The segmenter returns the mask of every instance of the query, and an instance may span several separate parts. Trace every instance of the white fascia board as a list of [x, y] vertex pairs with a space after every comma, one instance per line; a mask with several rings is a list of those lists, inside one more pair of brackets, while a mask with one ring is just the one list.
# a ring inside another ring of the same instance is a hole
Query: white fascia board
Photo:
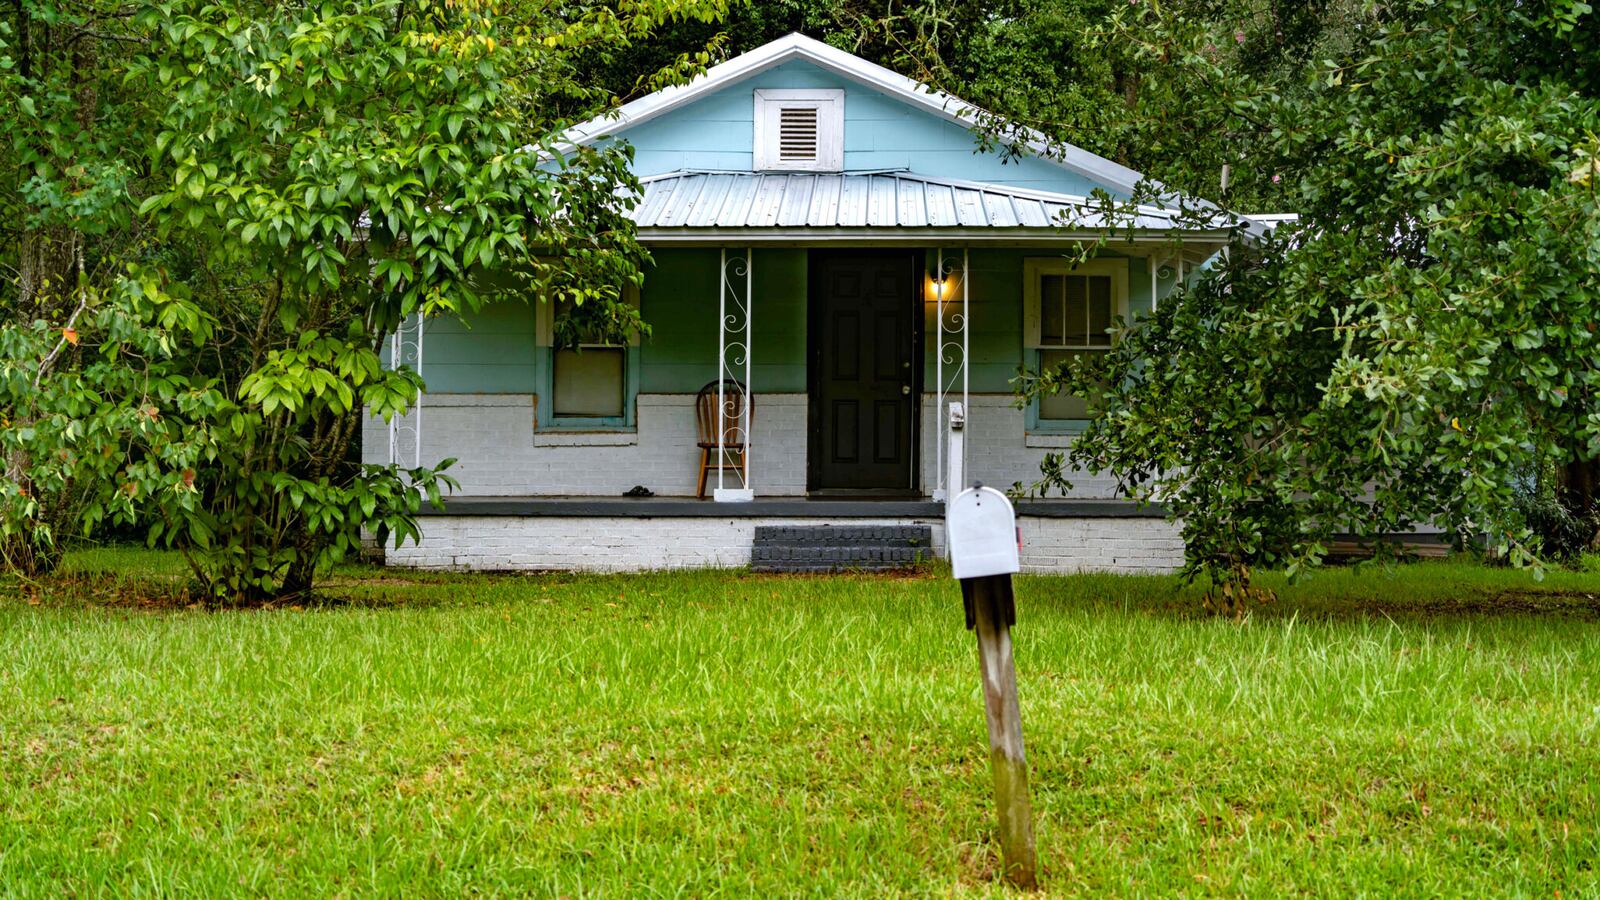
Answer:
[[[821, 42], [797, 34], [789, 36], [805, 42], [815, 63], [840, 75], [899, 98], [945, 119], [970, 128], [987, 112], [955, 96], [931, 89], [925, 84]], [[1051, 155], [1052, 145], [1046, 136], [1034, 129], [1017, 126], [1015, 133], [1021, 140], [1008, 140], [1007, 143], [1020, 144], [1044, 160], [1114, 188], [1130, 192], [1143, 178], [1141, 173], [1063, 141], [1054, 148], [1059, 155]]]
[[[1049, 228], [890, 228], [876, 227], [854, 228], [804, 228], [800, 229], [735, 227], [731, 228], [640, 228], [635, 236], [642, 243], [658, 246], [675, 245], [739, 245], [750, 244], [800, 246], [835, 245], [868, 246], [925, 246], [942, 242], [978, 246], [1031, 246], [1044, 247], [1098, 242], [1104, 235], [1099, 230], [1065, 231]], [[1137, 246], [1170, 244], [1180, 238], [1187, 246], [1220, 248], [1228, 242], [1230, 231], [1224, 229], [1204, 231], [1136, 231], [1131, 243]], [[1105, 245], [1112, 250], [1129, 243], [1125, 238], [1116, 238]]]
[[1269, 228], [1282, 224], [1296, 223], [1300, 218], [1298, 214], [1288, 213], [1271, 213], [1269, 214], [1243, 214], [1243, 218]]
[[792, 39], [804, 36], [791, 34], [709, 68], [686, 84], [670, 86], [625, 104], [617, 109], [574, 126], [563, 135], [563, 144], [578, 144], [604, 137], [613, 136], [626, 129], [667, 113], [700, 97], [775, 67], [799, 54], [792, 45]]

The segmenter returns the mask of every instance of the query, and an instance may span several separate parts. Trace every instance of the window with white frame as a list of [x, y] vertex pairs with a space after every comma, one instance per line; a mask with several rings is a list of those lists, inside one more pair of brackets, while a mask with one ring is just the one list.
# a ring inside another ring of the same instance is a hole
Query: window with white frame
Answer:
[[[625, 428], [633, 425], [633, 405], [637, 390], [638, 344], [637, 335], [626, 342], [580, 340], [556, 347], [555, 322], [566, 310], [558, 304], [541, 303], [539, 320], [540, 342], [545, 351], [543, 386], [539, 419], [542, 426], [560, 428]], [[628, 285], [623, 294], [630, 303], [638, 304], [637, 290]]]
[[839, 171], [843, 169], [844, 91], [837, 89], [759, 89], [754, 92], [754, 168], [759, 171]]
[[[1024, 263], [1025, 284], [1026, 346], [1031, 367], [1036, 371], [1050, 369], [1080, 357], [1108, 352], [1112, 344], [1110, 330], [1116, 317], [1126, 318], [1128, 299], [1128, 262], [1124, 259], [1093, 259], [1075, 267], [1064, 258], [1029, 258]], [[1058, 394], [1036, 400], [1031, 418], [1042, 430], [1071, 424], [1088, 418], [1087, 399], [1077, 395]]]

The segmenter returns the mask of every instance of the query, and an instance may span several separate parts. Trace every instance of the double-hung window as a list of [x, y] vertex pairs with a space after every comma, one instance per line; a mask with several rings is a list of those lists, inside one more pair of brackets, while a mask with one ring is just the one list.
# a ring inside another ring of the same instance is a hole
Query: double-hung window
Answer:
[[[567, 310], [541, 302], [539, 330], [543, 358], [538, 423], [543, 428], [579, 430], [627, 430], [634, 427], [636, 398], [638, 386], [638, 339], [636, 335], [626, 342], [581, 339], [566, 346], [556, 346], [554, 322]], [[623, 296], [637, 305], [637, 291], [630, 285]]]
[[[1026, 362], [1033, 371], [1042, 371], [1083, 356], [1107, 353], [1113, 343], [1110, 331], [1116, 317], [1127, 317], [1128, 289], [1128, 260], [1118, 258], [1094, 259], [1073, 267], [1065, 258], [1028, 258], [1024, 264], [1024, 292], [1026, 316], [1025, 340]], [[1073, 431], [1088, 419], [1088, 399], [1077, 395], [1057, 394], [1035, 400], [1029, 407], [1029, 428], [1040, 431]]]

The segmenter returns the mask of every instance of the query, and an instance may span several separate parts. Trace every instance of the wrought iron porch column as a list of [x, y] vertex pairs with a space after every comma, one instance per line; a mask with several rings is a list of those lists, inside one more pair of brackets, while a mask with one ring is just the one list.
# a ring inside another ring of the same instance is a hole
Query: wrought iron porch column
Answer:
[[[725, 246], [720, 255], [717, 379], [717, 484], [713, 493], [714, 500], [720, 502], [743, 502], [753, 500], [751, 457], [753, 440], [751, 429], [753, 306], [753, 250], [747, 246], [742, 257], [730, 257]], [[730, 380], [740, 385], [738, 433], [742, 442], [739, 488], [725, 486], [726, 445], [728, 428], [726, 391]], [[743, 280], [743, 296], [738, 289], [739, 280]]]
[[[389, 465], [407, 465], [411, 468], [421, 467], [423, 395], [420, 391], [413, 406], [404, 417], [398, 416], [391, 418], [388, 424], [389, 436]], [[389, 367], [394, 370], [409, 363], [414, 371], [421, 375], [423, 366], [424, 317], [420, 310], [413, 318], [402, 319], [391, 340]]]
[[[959, 311], [951, 312], [955, 307], [950, 280], [958, 261], [941, 247], [938, 251], [935, 281], [935, 312], [936, 326], [935, 357], [936, 375], [935, 379], [936, 463], [934, 501], [943, 501], [961, 490], [963, 486], [946, 484], [948, 467], [945, 457], [946, 426], [949, 414], [947, 407], [952, 393], [959, 380], [961, 405], [965, 415], [971, 416], [969, 393], [969, 249], [963, 248], [959, 262]], [[965, 471], [965, 447], [962, 441], [962, 471]], [[946, 365], [952, 368], [947, 376]]]

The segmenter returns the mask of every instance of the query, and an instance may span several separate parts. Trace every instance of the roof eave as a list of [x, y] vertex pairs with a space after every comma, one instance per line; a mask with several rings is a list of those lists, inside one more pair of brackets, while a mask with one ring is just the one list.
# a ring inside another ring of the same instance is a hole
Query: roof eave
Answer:
[[[710, 228], [698, 227], [645, 227], [636, 231], [639, 242], [656, 246], [711, 245], [754, 245], [821, 246], [839, 245], [878, 246], [927, 246], [942, 243], [990, 246], [1053, 246], [1099, 242], [1106, 234], [1100, 229], [1067, 230], [1050, 227], [914, 227], [892, 228], [867, 226], [827, 228], [743, 227]], [[1106, 244], [1109, 248], [1129, 244], [1146, 248], [1181, 241], [1189, 249], [1214, 250], [1227, 244], [1233, 233], [1229, 230], [1194, 230], [1140, 229], [1129, 235], [1121, 231]]]

